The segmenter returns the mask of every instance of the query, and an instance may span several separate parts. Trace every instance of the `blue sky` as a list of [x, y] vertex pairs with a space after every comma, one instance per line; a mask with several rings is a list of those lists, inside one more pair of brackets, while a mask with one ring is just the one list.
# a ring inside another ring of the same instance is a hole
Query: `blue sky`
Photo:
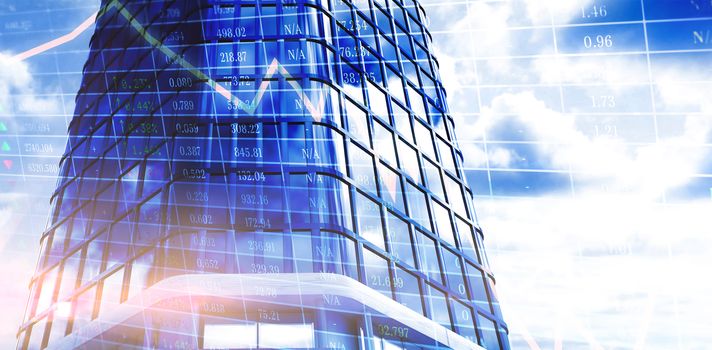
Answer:
[[712, 124], [710, 98], [710, 42], [697, 40], [694, 31], [706, 34], [712, 23], [707, 18], [712, 12], [710, 2], [670, 1], [644, 1], [647, 26], [642, 23], [641, 1], [603, 1], [523, 0], [515, 1], [426, 1], [451, 107], [476, 193], [478, 214], [486, 235], [486, 243], [512, 333], [513, 348], [598, 349], [699, 349], [710, 342], [712, 324], [706, 317], [711, 311], [705, 300], [712, 287], [704, 278], [704, 266], [710, 266], [710, 223], [705, 219], [711, 208], [710, 147]]
[[[712, 31], [712, 4], [701, 0], [628, 0], [606, 1], [576, 0], [445, 1], [425, 0], [437, 54], [466, 162], [469, 180], [477, 194], [476, 205], [486, 241], [514, 348], [549, 349], [695, 349], [712, 342], [712, 308], [706, 300], [712, 291], [704, 266], [712, 266], [712, 226], [707, 219], [712, 211], [712, 68], [712, 45], [694, 36]], [[91, 30], [59, 48], [21, 62], [12, 56], [71, 31], [98, 8], [98, 1], [0, 1], [0, 119], [10, 130], [0, 138], [13, 146], [34, 138], [49, 139], [54, 149], [28, 157], [15, 157], [12, 150], [0, 154], [14, 166], [0, 166], [0, 251], [4, 277], [10, 281], [0, 301], [0, 347], [14, 346], [14, 332], [22, 317], [29, 278], [37, 256], [37, 241], [47, 219], [48, 199], [55, 185], [51, 167], [64, 150], [66, 125], [71, 115]], [[17, 163], [37, 163], [34, 176], [22, 176]], [[648, 22], [644, 28], [642, 2]]]

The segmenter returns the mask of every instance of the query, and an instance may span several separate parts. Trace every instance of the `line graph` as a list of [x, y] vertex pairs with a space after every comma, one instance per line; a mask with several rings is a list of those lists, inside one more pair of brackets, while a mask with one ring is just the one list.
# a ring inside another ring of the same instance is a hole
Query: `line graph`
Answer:
[[123, 4], [117, 0], [110, 2], [98, 15], [97, 19], [113, 8], [116, 8], [119, 12], [140, 35], [145, 41], [163, 53], [172, 61], [177, 63], [188, 71], [197, 78], [204, 81], [216, 92], [232, 103], [236, 103], [237, 108], [248, 114], [254, 114], [261, 102], [270, 84], [270, 79], [278, 73], [284, 77], [295, 92], [299, 96], [307, 110], [315, 121], [321, 121], [323, 117], [324, 99], [322, 93], [316, 107], [306, 94], [300, 84], [294, 80], [292, 76], [284, 66], [275, 58], [269, 66], [261, 84], [252, 103], [246, 103], [236, 98], [231, 91], [223, 86], [196, 67], [152, 35], [148, 31], [143, 25], [136, 20], [131, 12], [127, 10]]
[[54, 48], [67, 43], [75, 39], [94, 24], [95, 21], [98, 17], [98, 12], [95, 12], [69, 33], [60, 37], [47, 42], [28, 50], [14, 56], [14, 58], [20, 61], [23, 61], [29, 58], [50, 50]]

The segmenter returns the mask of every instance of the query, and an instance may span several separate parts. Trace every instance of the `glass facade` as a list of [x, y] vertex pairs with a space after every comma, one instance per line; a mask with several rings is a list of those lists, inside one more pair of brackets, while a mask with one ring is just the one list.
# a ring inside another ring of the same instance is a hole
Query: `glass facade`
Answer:
[[[157, 1], [103, 1], [76, 105], [47, 230], [42, 236], [40, 257], [18, 343], [20, 349], [65, 348], [257, 348], [410, 349], [461, 348], [463, 341], [490, 349], [508, 349], [507, 327], [502, 318], [472, 202], [472, 193], [463, 176], [463, 156], [457, 145], [422, 8], [415, 0]], [[307, 293], [312, 284], [338, 287], [358, 283], [350, 289], [376, 293], [367, 301], [346, 290], [341, 294]], [[414, 325], [426, 320], [453, 339], [450, 344]], [[291, 284], [302, 291], [295, 294], [269, 285]], [[174, 285], [180, 281], [192, 285], [189, 294]], [[331, 285], [326, 275], [340, 276]], [[218, 283], [217, 292], [204, 286]]]

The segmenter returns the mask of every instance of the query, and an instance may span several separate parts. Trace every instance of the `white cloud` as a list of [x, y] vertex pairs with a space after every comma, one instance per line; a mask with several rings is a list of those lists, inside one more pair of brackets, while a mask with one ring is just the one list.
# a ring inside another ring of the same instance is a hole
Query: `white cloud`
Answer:
[[61, 110], [59, 101], [57, 97], [51, 96], [58, 91], [51, 88], [46, 88], [40, 92], [35, 87], [37, 84], [31, 73], [28, 64], [15, 58], [14, 56], [4, 53], [0, 53], [0, 116], [17, 116], [18, 114], [41, 115], [51, 114]]
[[[442, 6], [432, 7], [437, 15], [447, 17], [435, 31], [446, 33], [435, 42], [442, 67], [441, 75], [448, 91], [450, 106], [457, 121], [461, 145], [469, 156], [466, 162], [473, 167], [484, 167], [489, 160], [489, 167], [508, 167], [518, 157], [517, 151], [506, 145], [489, 145], [489, 155], [473, 142], [479, 137], [506, 139], [515, 128], [524, 132], [533, 142], [525, 147], [532, 147], [536, 163], [553, 170], [572, 170], [577, 173], [577, 192], [598, 192], [605, 187], [609, 193], [633, 193], [652, 199], [658, 198], [667, 190], [684, 185], [698, 171], [710, 152], [704, 147], [712, 129], [712, 118], [687, 115], [681, 135], [656, 139], [653, 116], [642, 116], [620, 128], [630, 136], [618, 135], [618, 124], [624, 120], [615, 116], [616, 112], [651, 111], [649, 82], [652, 77], [656, 83], [656, 100], [669, 108], [684, 106], [685, 110], [712, 116], [712, 86], [679, 82], [694, 81], [694, 71], [684, 70], [684, 66], [658, 67], [653, 77], [645, 57], [604, 56], [570, 57], [542, 56], [528, 60], [500, 59], [476, 59], [476, 57], [511, 54], [519, 38], [512, 38], [507, 30], [512, 22], [535, 23], [545, 16], [550, 24], [549, 14], [558, 20], [575, 14], [590, 1], [549, 1], [474, 2], [460, 3], [445, 2]], [[503, 84], [530, 81], [555, 87], [559, 84], [583, 84], [567, 90], [569, 104], [567, 113], [562, 113], [560, 105], [544, 99], [537, 87], [522, 87], [511, 91], [503, 90], [488, 98], [483, 100], [477, 87], [479, 76]], [[614, 115], [605, 119], [600, 117], [592, 128], [609, 130], [596, 135], [580, 126], [590, 112], [610, 111]], [[614, 108], [597, 109], [587, 104], [602, 98], [610, 98]], [[634, 137], [645, 137], [649, 143], [631, 147]], [[479, 36], [479, 27], [488, 29], [484, 39]], [[539, 41], [537, 32], [532, 30], [530, 40]], [[479, 117], [475, 119], [472, 114], [480, 103]], [[630, 82], [641, 84], [631, 88]], [[641, 131], [635, 131], [637, 122]]]
[[[652, 203], [634, 196], [621, 195], [614, 198], [561, 198], [483, 199], [478, 200], [479, 217], [486, 233], [487, 250], [495, 273], [506, 319], [511, 325], [513, 348], [521, 346], [523, 332], [529, 332], [542, 346], [553, 339], [557, 327], [561, 326], [566, 348], [576, 348], [576, 342], [583, 342], [582, 349], [592, 348], [583, 335], [587, 331], [604, 347], [633, 348], [639, 337], [652, 338], [644, 348], [675, 348], [679, 331], [683, 338], [682, 349], [712, 341], [712, 334], [706, 331], [712, 324], [707, 316], [712, 309], [705, 300], [712, 291], [712, 282], [700, 277], [706, 275], [706, 266], [712, 266], [712, 240], [707, 219], [712, 203], [696, 202], [672, 206]], [[645, 322], [650, 322], [648, 332], [639, 333]], [[654, 308], [654, 317], [645, 314], [650, 307]], [[664, 333], [655, 334], [655, 329], [665, 329]]]
[[[486, 242], [501, 297], [505, 301], [504, 314], [511, 327], [513, 348], [527, 348], [524, 334], [529, 334], [543, 348], [548, 348], [559, 333], [566, 349], [616, 348], [629, 349], [699, 348], [712, 342], [711, 306], [706, 299], [712, 292], [712, 283], [704, 279], [706, 266], [712, 266], [712, 241], [708, 217], [712, 209], [712, 202], [692, 201], [667, 205], [659, 203], [661, 193], [689, 184], [690, 177], [703, 171], [710, 154], [706, 147], [712, 135], [712, 84], [698, 82], [712, 79], [705, 65], [708, 60], [657, 63], [650, 67], [645, 56], [551, 56], [550, 46], [542, 45], [539, 58], [487, 58], [521, 52], [523, 38], [506, 29], [514, 26], [549, 25], [554, 18], [560, 24], [580, 14], [580, 8], [591, 1], [543, 0], [513, 0], [509, 1], [438, 1], [429, 6], [441, 70], [468, 167], [515, 167], [523, 146], [533, 162], [551, 170], [574, 170], [576, 178], [576, 197], [552, 193], [540, 198], [480, 198], [475, 204], [486, 235]], [[679, 130], [666, 129], [664, 112], [658, 119], [660, 129], [656, 138], [650, 95], [652, 81], [658, 112], [678, 111]], [[615, 95], [615, 108], [601, 111], [586, 105], [592, 96]], [[517, 136], [531, 144], [487, 144], [487, 154], [479, 143], [497, 136]], [[568, 97], [579, 97], [568, 104], [558, 104], [558, 87], [563, 84], [579, 86], [561, 92]], [[605, 120], [598, 134], [585, 124], [588, 119]], [[532, 30], [529, 44], [538, 45], [542, 34]], [[591, 112], [609, 112], [609, 116], [590, 117]], [[553, 90], [555, 99], [546, 99]]]
[[[704, 146], [712, 126], [712, 121], [708, 118], [688, 118], [682, 135], [659, 140], [655, 143], [632, 148], [623, 140], [604, 135], [598, 136], [589, 136], [580, 131], [572, 117], [550, 109], [530, 92], [515, 94], [506, 93], [495, 98], [491, 106], [483, 108], [482, 116], [472, 127], [476, 133], [496, 133], [502, 130], [510, 131], [509, 125], [516, 125], [525, 129], [535, 142], [530, 145], [535, 151], [536, 156], [552, 169], [571, 170], [579, 174], [591, 187], [590, 191], [600, 191], [601, 186], [605, 186], [615, 193], [623, 192], [634, 193], [652, 199], [657, 198], [666, 190], [685, 184], [691, 176], [698, 173], [700, 164], [706, 159], [708, 152]], [[576, 192], [586, 192], [590, 189], [581, 187]], [[496, 159], [501, 158], [502, 150], [496, 154]]]

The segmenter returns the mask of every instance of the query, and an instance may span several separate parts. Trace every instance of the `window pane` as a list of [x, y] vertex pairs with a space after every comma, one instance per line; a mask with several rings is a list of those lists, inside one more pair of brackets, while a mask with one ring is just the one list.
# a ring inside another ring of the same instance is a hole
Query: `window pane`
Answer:
[[[368, 82], [369, 105], [373, 114], [385, 121], [389, 121], [388, 114], [388, 106], [385, 93], [378, 88], [375, 84]], [[370, 79], [380, 82], [381, 77], [380, 66], [376, 64], [367, 67], [367, 70], [370, 70]]]
[[392, 298], [391, 285], [391, 281], [388, 267], [388, 263], [385, 259], [368, 249], [363, 249], [364, 261], [364, 266], [366, 281], [366, 285], [391, 298]]
[[476, 261], [481, 263], [477, 255], [477, 251], [475, 242], [473, 236], [473, 231], [471, 226], [466, 222], [458, 217], [456, 217], [456, 228], [457, 228], [460, 245], [460, 249], [462, 250], [465, 255], [471, 258]]
[[90, 280], [97, 276], [101, 270], [103, 260], [104, 250], [107, 234], [103, 233], [88, 243], [86, 256], [82, 276], [82, 284], [86, 284]]
[[[388, 91], [390, 92], [391, 96], [397, 99], [402, 102], [405, 102], [405, 95], [403, 86], [403, 82], [401, 78], [394, 70], [389, 67], [388, 66], [386, 70], [388, 79], [387, 84], [388, 82]], [[391, 44], [386, 41], [382, 41], [382, 43], [386, 43], [384, 47], [392, 47]]]
[[368, 121], [366, 112], [348, 99], [346, 99], [346, 113], [348, 126], [348, 130], [361, 142], [370, 147], [370, 143]]
[[52, 323], [48, 341], [50, 345], [61, 339], [65, 336], [67, 328], [67, 315], [62, 315], [56, 311], [52, 313]]
[[[256, 236], [256, 238], [260, 237], [265, 247], [273, 247], [270, 249], [265, 249], [262, 253], [263, 259], [263, 263], [268, 266], [268, 272], [272, 272], [277, 273], [286, 271], [289, 265], [289, 261], [286, 257], [284, 246], [285, 235], [280, 232], [265, 232]], [[223, 257], [225, 256], [223, 247], [219, 253]], [[212, 252], [211, 256], [216, 256], [216, 254]]]
[[74, 214], [74, 218], [72, 221], [71, 229], [67, 235], [67, 241], [66, 245], [68, 250], [73, 248], [77, 246], [77, 244], [81, 243], [85, 237], [86, 231], [86, 227], [88, 226], [89, 220], [90, 215], [93, 209], [93, 208], [90, 202], [89, 204], [84, 206], [78, 211]]
[[138, 193], [138, 189], [140, 170], [140, 166], [135, 166], [126, 173], [126, 174], [121, 177], [119, 184], [119, 203], [120, 209], [128, 209], [134, 205], [137, 198], [141, 195]]
[[432, 279], [442, 284], [442, 279], [434, 240], [426, 236], [427, 235], [420, 230], [416, 231], [418, 255], [420, 264], [421, 272], [428, 276]]
[[123, 286], [124, 268], [122, 268], [106, 277], [103, 282], [101, 296], [101, 302], [99, 308], [99, 316], [105, 316], [109, 314], [110, 310], [116, 307], [121, 301], [121, 294]]
[[387, 8], [384, 2], [386, 0], [375, 0], [382, 7], [376, 7], [374, 11], [378, 27], [385, 33], [389, 36], [392, 32], [391, 24], [390, 20], [391, 18], [382, 8]]
[[374, 122], [374, 149], [377, 154], [394, 166], [397, 165], [394, 140], [392, 133], [387, 129], [379, 122]]
[[420, 167], [417, 154], [415, 150], [400, 139], [398, 141], [398, 153], [400, 164], [400, 169], [404, 171], [407, 175], [414, 179], [418, 183], [422, 183], [420, 175]]
[[163, 158], [160, 151], [158, 153], [154, 153], [151, 155], [146, 163], [145, 175], [143, 183], [143, 191], [145, 194], [149, 194], [159, 188], [164, 184], [164, 180], [168, 175], [168, 162], [162, 159]]
[[[94, 216], [91, 228], [92, 232], [97, 232], [107, 226], [114, 218], [115, 208], [118, 201], [115, 199], [116, 187], [114, 183], [113, 183], [104, 190], [98, 194], [95, 201]], [[161, 174], [161, 181], [164, 181], [165, 177]], [[149, 183], [145, 183], [144, 186], [152, 185]], [[155, 182], [159, 181], [157, 178]]]
[[387, 205], [400, 211], [400, 212], [405, 213], [405, 203], [403, 195], [401, 178], [399, 174], [383, 163], [380, 163], [379, 173], [381, 184], [381, 195]]
[[461, 186], [454, 180], [448, 176], [445, 177], [446, 187], [449, 202], [454, 210], [461, 215], [470, 218], [465, 208], [463, 193]]
[[127, 259], [129, 252], [133, 226], [133, 221], [132, 219], [133, 215], [128, 215], [112, 225], [109, 241], [107, 259], [107, 269], [114, 265], [124, 263]]
[[359, 225], [359, 234], [368, 241], [385, 251], [384, 239], [380, 208], [377, 204], [359, 192], [356, 197], [357, 207], [357, 218]]
[[453, 174], [458, 175], [455, 169], [455, 165], [451, 147], [442, 140], [443, 139], [438, 138], [438, 145], [440, 156], [440, 161], [444, 169], [451, 172]]
[[501, 314], [500, 304], [497, 297], [494, 280], [489, 276], [487, 276], [486, 280], [488, 284], [488, 292], [491, 297], [493, 312], [496, 317], [502, 318], [502, 312]]
[[430, 315], [432, 320], [440, 324], [444, 327], [448, 329], [452, 329], [449, 312], [448, 303], [444, 293], [431, 285], [427, 285], [428, 293], [428, 306]]
[[408, 206], [411, 218], [412, 218], [419, 224], [423, 226], [428, 230], [432, 230], [426, 198], [425, 193], [424, 193], [416, 187], [409, 183], [408, 182], [406, 195], [408, 200]]
[[320, 158], [315, 160], [318, 166], [323, 166], [330, 167], [346, 174], [346, 165], [344, 147], [344, 138], [342, 134], [328, 127], [320, 125], [314, 125], [313, 129], [314, 129], [315, 148]]
[[423, 120], [427, 121], [427, 116], [426, 114], [422, 95], [419, 93], [409, 85], [407, 87], [410, 106], [414, 113]]
[[52, 237], [51, 247], [49, 253], [49, 259], [48, 264], [52, 264], [62, 258], [66, 241], [67, 231], [71, 220], [67, 220], [62, 224], [57, 227], [53, 232]]
[[456, 244], [452, 227], [452, 223], [450, 215], [449, 210], [433, 200], [433, 206], [436, 226], [439, 237], [452, 246], [456, 248]]
[[[307, 176], [307, 181], [317, 187], [315, 191], [310, 191], [309, 206], [312, 211], [317, 210], [319, 217], [319, 222], [343, 227], [352, 231], [352, 222], [350, 198], [348, 185], [340, 180], [330, 176], [317, 174]], [[297, 207], [293, 206], [290, 208], [298, 208], [303, 204], [304, 196], [297, 196], [292, 199], [297, 203]], [[308, 215], [308, 211], [304, 214]]]
[[410, 143], [414, 143], [410, 117], [408, 113], [396, 103], [392, 104], [395, 126], [397, 131]]
[[314, 245], [312, 242], [312, 236], [310, 231], [293, 231], [290, 235], [292, 242], [294, 265], [297, 273], [309, 273], [314, 272], [314, 259], [313, 255], [314, 249]]
[[[342, 54], [342, 62], [341, 66], [342, 70], [342, 79], [343, 83], [342, 86], [346, 94], [351, 98], [352, 98], [360, 104], [364, 104], [364, 93], [362, 85], [362, 74], [353, 66], [343, 60], [344, 56]], [[353, 48], [356, 47], [355, 39], [348, 35], [339, 40], [342, 47], [349, 47]], [[365, 113], [364, 110], [358, 113]], [[355, 56], [354, 59], [358, 59]]]
[[74, 320], [73, 331], [79, 330], [92, 320], [92, 318], [94, 315], [94, 303], [96, 300], [96, 285], [79, 294], [74, 300]]
[[145, 289], [152, 284], [152, 274], [154, 270], [154, 259], [155, 255], [153, 251], [150, 251], [134, 260], [131, 265], [131, 274], [128, 292], [127, 300], [140, 293]]
[[[386, 62], [398, 67], [398, 63], [397, 48], [393, 42], [395, 39], [393, 35], [393, 31], [391, 25], [387, 25], [381, 27], [385, 33], [379, 36], [381, 47], [382, 54]], [[379, 23], [385, 23], [385, 19], [384, 21], [379, 21]]]
[[432, 192], [442, 200], [444, 200], [445, 196], [442, 183], [442, 179], [440, 171], [438, 167], [432, 162], [426, 158], [423, 160], [425, 175], [427, 179], [427, 183], [428, 189]]
[[58, 300], [63, 300], [70, 295], [74, 291], [78, 275], [79, 267], [81, 260], [81, 256], [82, 250], [80, 249], [73, 254], [67, 259], [63, 265], [63, 268], [59, 293]]
[[459, 256], [448, 249], [443, 249], [443, 262], [447, 279], [447, 283], [450, 289], [456, 293], [460, 298], [467, 298], [467, 294], [462, 271], [462, 262]]
[[391, 253], [400, 261], [411, 266], [415, 266], [412, 247], [413, 247], [410, 234], [409, 225], [404, 221], [395, 215], [389, 212], [388, 215], [388, 228]]
[[417, 277], [400, 268], [396, 268], [395, 272], [394, 287], [397, 301], [418, 313], [423, 314], [421, 295]]
[[479, 327], [482, 333], [482, 338], [480, 344], [487, 349], [500, 349], [500, 347], [497, 332], [497, 326], [493, 321], [486, 317], [478, 313], [478, 320]]
[[478, 342], [477, 341], [477, 335], [474, 326], [472, 309], [470, 307], [463, 304], [458, 301], [452, 300], [452, 307], [455, 330], [458, 334], [468, 339], [474, 343]]
[[37, 305], [35, 314], [39, 314], [48, 308], [52, 304], [58, 275], [58, 269], [59, 268], [55, 267], [45, 274], [41, 280], [42, 281], [41, 290], [39, 298]]
[[373, 193], [377, 193], [376, 189], [374, 165], [372, 156], [355, 144], [351, 144], [350, 153], [351, 177], [359, 187]]
[[134, 243], [138, 248], [150, 246], [160, 237], [160, 226], [162, 217], [161, 206], [161, 194], [159, 193], [140, 206], [139, 213], [139, 218], [134, 239]]
[[46, 318], [44, 318], [37, 322], [32, 326], [31, 331], [30, 337], [27, 350], [39, 350], [41, 347], [47, 322]]
[[415, 134], [418, 146], [422, 152], [429, 156], [430, 158], [435, 159], [435, 154], [433, 144], [433, 140], [432, 135], [429, 129], [419, 121], [417, 119], [414, 124]]
[[467, 275], [468, 281], [470, 288], [470, 292], [475, 305], [484, 310], [492, 311], [484, 282], [483, 273], [480, 269], [468, 263], [467, 268]]
[[357, 278], [357, 268], [354, 242], [341, 234], [327, 231], [322, 231], [320, 237], [314, 248], [314, 255], [317, 261], [320, 265], [316, 272], [323, 272], [341, 274], [352, 277]]

